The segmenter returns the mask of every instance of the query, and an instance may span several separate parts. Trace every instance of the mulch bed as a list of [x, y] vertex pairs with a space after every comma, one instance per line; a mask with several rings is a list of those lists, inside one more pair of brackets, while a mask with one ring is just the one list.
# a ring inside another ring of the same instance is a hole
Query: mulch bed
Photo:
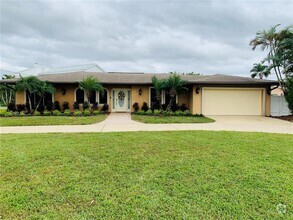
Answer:
[[288, 121], [293, 122], [293, 115], [289, 115], [287, 116], [272, 116], [272, 118], [275, 118]]

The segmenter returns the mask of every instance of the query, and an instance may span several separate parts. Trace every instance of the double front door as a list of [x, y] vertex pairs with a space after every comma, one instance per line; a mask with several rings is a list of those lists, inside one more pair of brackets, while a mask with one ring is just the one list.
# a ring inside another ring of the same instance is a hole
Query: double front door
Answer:
[[131, 110], [130, 107], [130, 89], [113, 89], [112, 92], [112, 111], [115, 112], [127, 112]]

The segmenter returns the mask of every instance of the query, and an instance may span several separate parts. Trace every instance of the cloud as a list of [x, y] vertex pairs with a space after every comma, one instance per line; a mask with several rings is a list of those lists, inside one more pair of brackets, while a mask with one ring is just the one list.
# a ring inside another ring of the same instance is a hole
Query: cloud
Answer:
[[248, 75], [253, 63], [258, 62], [264, 57], [263, 53], [250, 50], [249, 41], [257, 31], [268, 28], [273, 25], [280, 23], [284, 26], [290, 25], [292, 18], [293, 3], [289, 1], [206, 1], [92, 1], [2, 1], [1, 6], [1, 69], [17, 70], [30, 67], [36, 62], [50, 67], [91, 63], [97, 63], [108, 71], [168, 72], [172, 71], [185, 72], [198, 72], [208, 74], [222, 73], [234, 75]]

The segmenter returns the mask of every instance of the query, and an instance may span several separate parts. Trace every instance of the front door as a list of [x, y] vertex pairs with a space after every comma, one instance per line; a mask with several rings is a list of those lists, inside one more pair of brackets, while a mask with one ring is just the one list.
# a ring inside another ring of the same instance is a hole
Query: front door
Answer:
[[112, 110], [116, 112], [123, 112], [130, 111], [130, 90], [126, 89], [114, 89], [113, 92], [113, 105]]

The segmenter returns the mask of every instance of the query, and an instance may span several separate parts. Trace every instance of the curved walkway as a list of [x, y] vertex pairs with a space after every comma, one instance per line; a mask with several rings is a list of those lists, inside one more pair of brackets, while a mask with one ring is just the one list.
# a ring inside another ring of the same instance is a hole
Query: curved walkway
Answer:
[[217, 121], [213, 123], [196, 124], [145, 124], [131, 120], [131, 115], [128, 113], [111, 113], [104, 121], [96, 124], [88, 125], [75, 125], [41, 126], [26, 126], [4, 127], [0, 127], [0, 133], [49, 133], [62, 132], [66, 133], [93, 132], [112, 132], [135, 131], [163, 131], [186, 130], [210, 130], [219, 131], [221, 130], [230, 131], [263, 132], [293, 134], [293, 123], [276, 119], [258, 116], [209, 116]]

